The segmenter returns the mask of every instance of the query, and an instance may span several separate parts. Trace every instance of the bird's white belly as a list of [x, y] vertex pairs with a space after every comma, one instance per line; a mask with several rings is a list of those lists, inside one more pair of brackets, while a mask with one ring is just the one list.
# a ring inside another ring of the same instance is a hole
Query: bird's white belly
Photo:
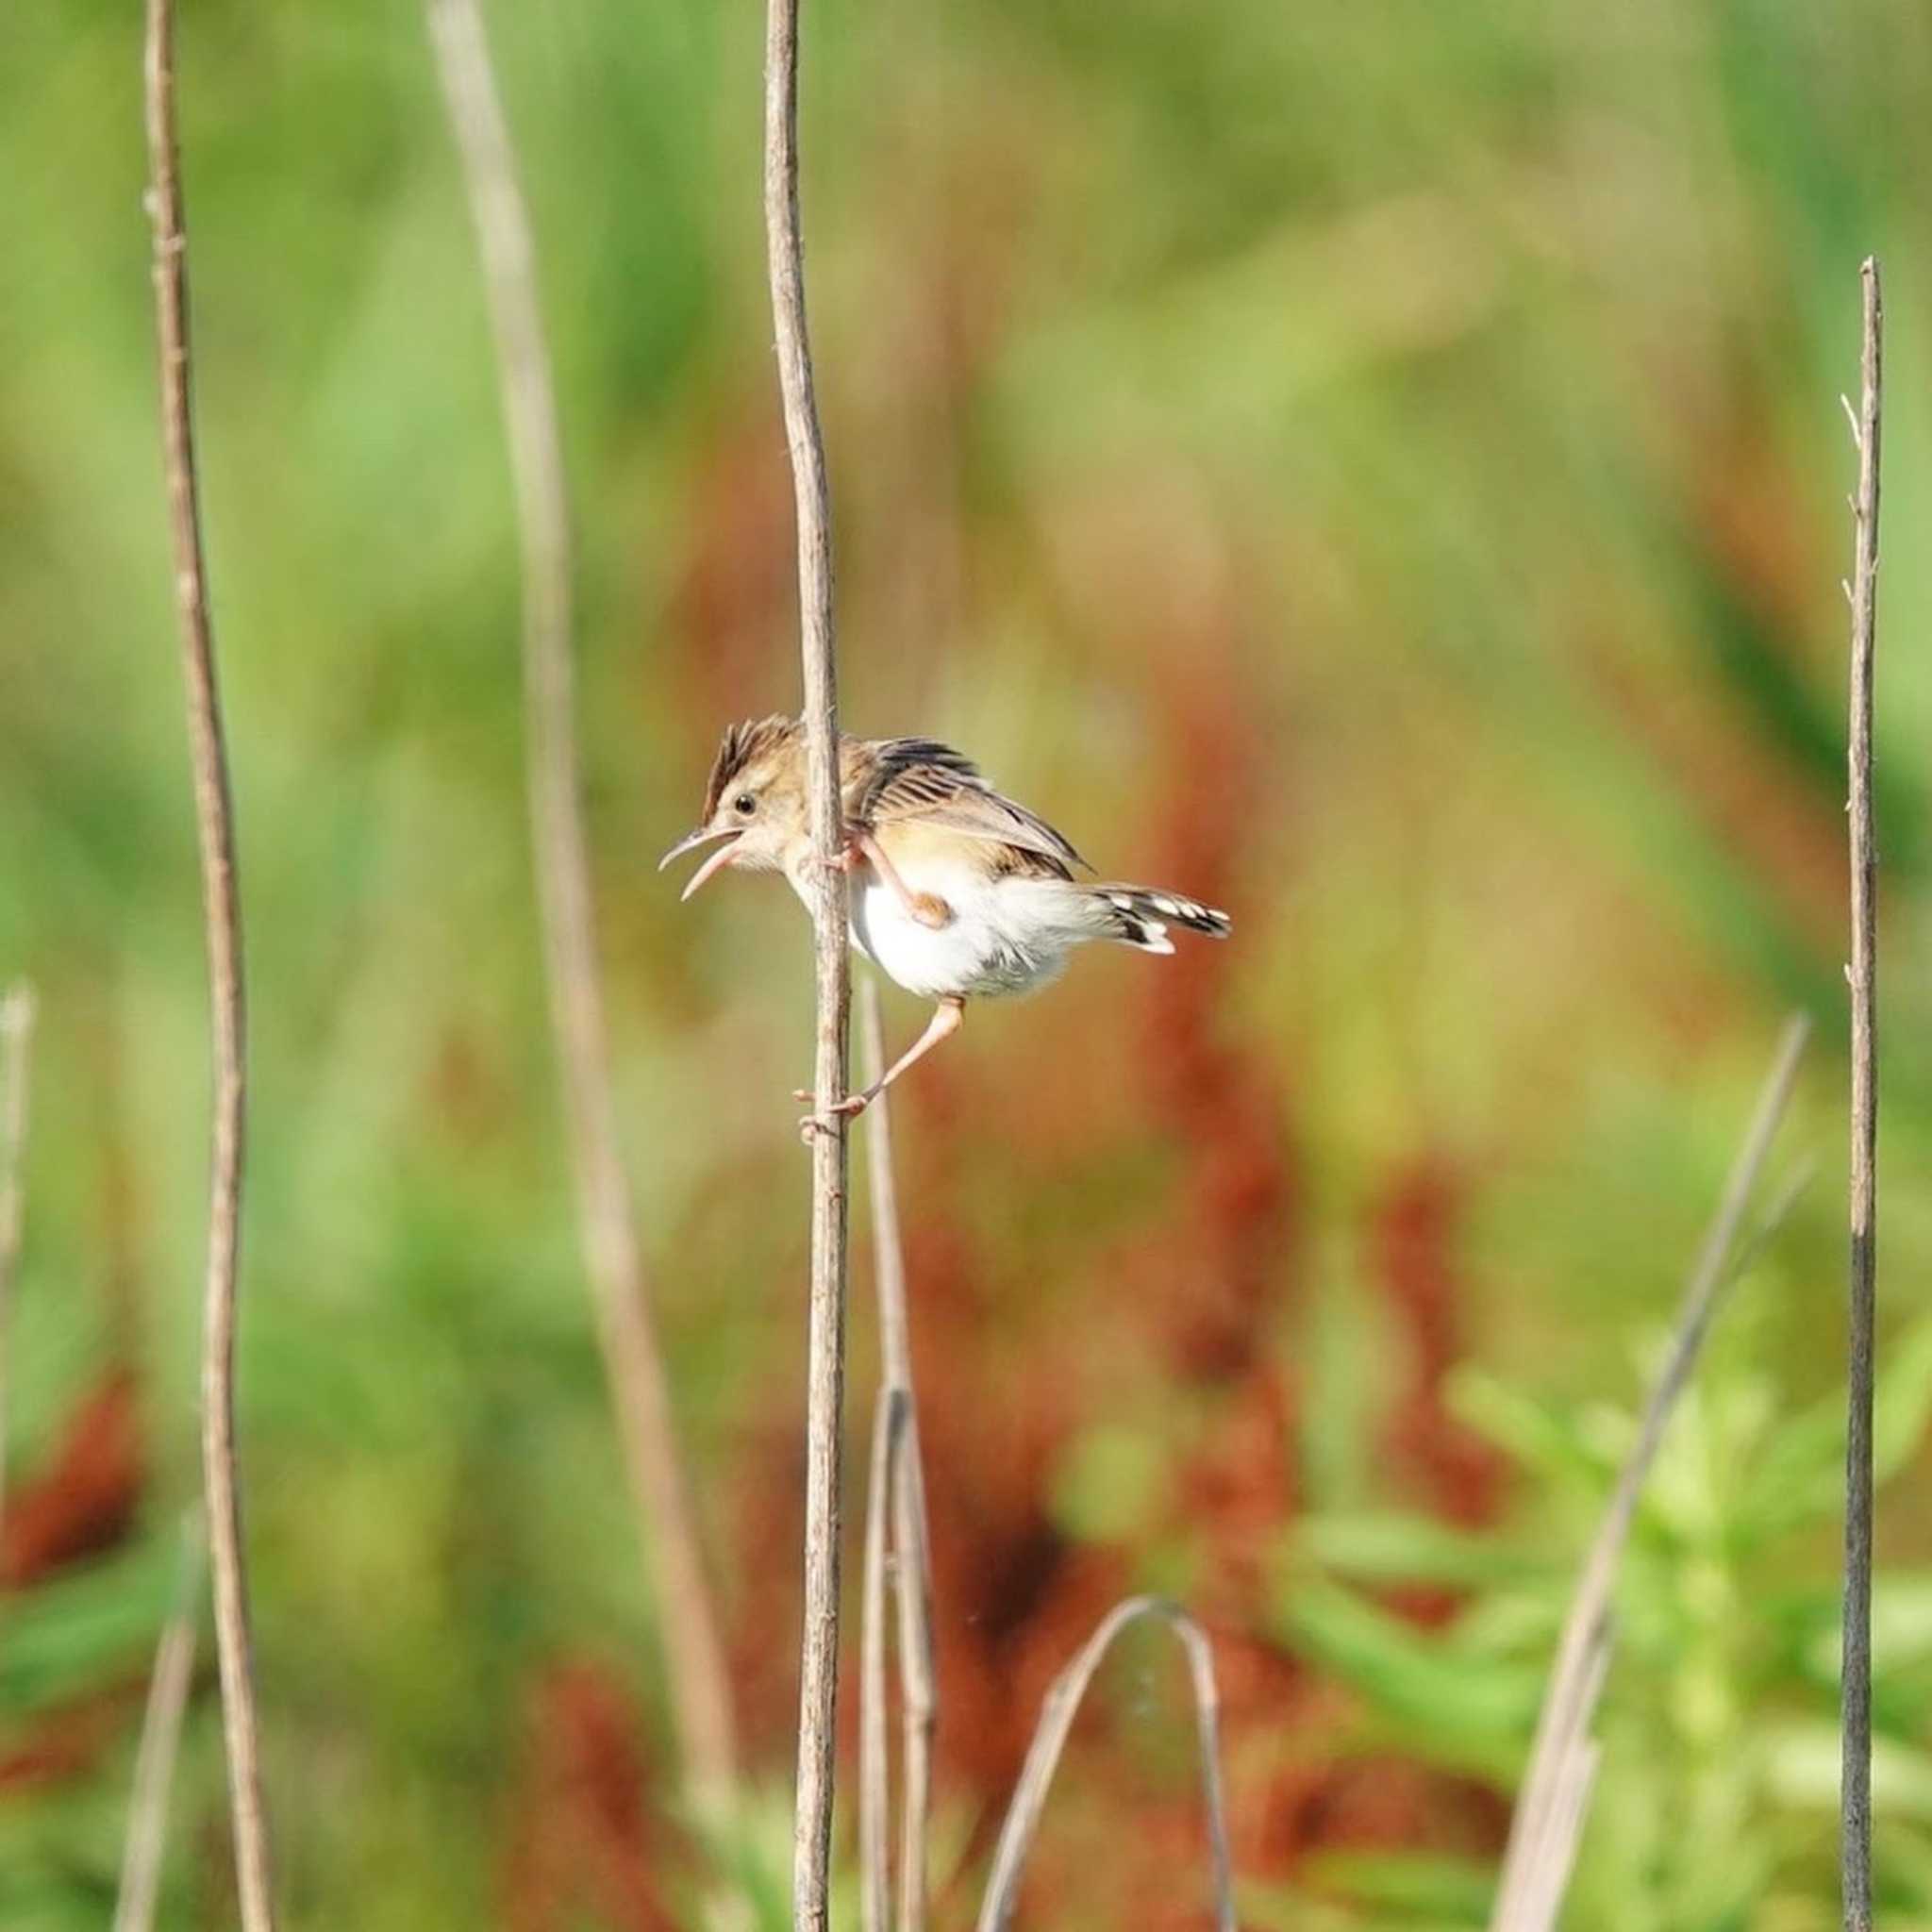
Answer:
[[901, 987], [924, 998], [956, 995], [987, 996], [1023, 992], [1056, 975], [1063, 965], [1068, 948], [1081, 935], [1071, 928], [1057, 890], [1045, 882], [1013, 878], [988, 880], [976, 869], [921, 870], [906, 880], [911, 890], [941, 898], [953, 915], [942, 926], [931, 927], [915, 919], [896, 893], [867, 868], [854, 875], [849, 927], [853, 943]]

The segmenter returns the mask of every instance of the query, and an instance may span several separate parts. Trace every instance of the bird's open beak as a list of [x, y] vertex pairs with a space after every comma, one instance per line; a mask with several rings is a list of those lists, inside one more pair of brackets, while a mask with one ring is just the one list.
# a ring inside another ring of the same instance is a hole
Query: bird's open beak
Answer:
[[723, 828], [699, 828], [674, 845], [659, 861], [658, 870], [662, 871], [682, 855], [715, 840], [724, 839], [728, 841], [704, 862], [689, 881], [680, 896], [681, 901], [688, 900], [717, 872], [729, 863], [735, 855], [740, 835], [736, 828], [727, 826]]

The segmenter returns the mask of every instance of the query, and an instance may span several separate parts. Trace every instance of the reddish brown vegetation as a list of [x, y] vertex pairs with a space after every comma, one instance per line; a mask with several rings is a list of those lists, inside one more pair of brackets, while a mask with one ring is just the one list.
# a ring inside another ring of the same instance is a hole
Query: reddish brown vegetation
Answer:
[[529, 1746], [513, 1813], [505, 1875], [506, 1923], [516, 1932], [566, 1932], [591, 1915], [615, 1932], [675, 1932], [680, 1921], [667, 1903], [667, 1839], [663, 1807], [652, 1787], [638, 1718], [616, 1677], [597, 1664], [579, 1659], [558, 1663], [545, 1673], [533, 1691]]
[[102, 1757], [125, 1737], [131, 1723], [136, 1722], [142, 1703], [142, 1687], [138, 1675], [121, 1685], [78, 1698], [37, 1714], [20, 1734], [0, 1744], [0, 1793], [89, 1775], [98, 1770]]
[[133, 1376], [115, 1369], [77, 1407], [46, 1463], [9, 1498], [0, 1549], [0, 1579], [8, 1590], [25, 1588], [66, 1564], [117, 1546], [130, 1532], [145, 1478], [145, 1450], [142, 1438]]
[[1407, 1343], [1407, 1380], [1383, 1432], [1390, 1461], [1424, 1505], [1452, 1523], [1474, 1527], [1494, 1521], [1506, 1469], [1498, 1453], [1448, 1412], [1442, 1398], [1443, 1380], [1462, 1357], [1461, 1288], [1454, 1258], [1454, 1242], [1464, 1200], [1463, 1180], [1446, 1161], [1426, 1155], [1398, 1169], [1375, 1210], [1372, 1234], [1375, 1281], [1387, 1298]]
[[[125, 1541], [133, 1526], [145, 1475], [145, 1455], [131, 1374], [116, 1369], [78, 1404], [47, 1460], [9, 1498], [0, 1553], [0, 1582], [9, 1591], [28, 1590], [75, 1561], [110, 1550]], [[128, 1678], [35, 1715], [21, 1731], [0, 1741], [0, 1790], [90, 1775], [137, 1718], [142, 1700], [142, 1676], [137, 1670]]]

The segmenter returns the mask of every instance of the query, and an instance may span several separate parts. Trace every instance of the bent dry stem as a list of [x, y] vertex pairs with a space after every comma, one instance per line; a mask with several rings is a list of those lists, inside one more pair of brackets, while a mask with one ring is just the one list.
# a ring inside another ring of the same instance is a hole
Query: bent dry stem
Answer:
[[1201, 1777], [1210, 1857], [1210, 1877], [1216, 1932], [1237, 1932], [1226, 1810], [1219, 1757], [1219, 1703], [1209, 1641], [1198, 1624], [1178, 1607], [1158, 1598], [1141, 1595], [1122, 1601], [1105, 1617], [1080, 1651], [1051, 1686], [1002, 1830], [976, 1932], [1006, 1932], [1013, 1918], [1025, 1866], [1064, 1747], [1082, 1704], [1111, 1646], [1129, 1626], [1141, 1620], [1160, 1622], [1172, 1630], [1185, 1652], [1194, 1706]]

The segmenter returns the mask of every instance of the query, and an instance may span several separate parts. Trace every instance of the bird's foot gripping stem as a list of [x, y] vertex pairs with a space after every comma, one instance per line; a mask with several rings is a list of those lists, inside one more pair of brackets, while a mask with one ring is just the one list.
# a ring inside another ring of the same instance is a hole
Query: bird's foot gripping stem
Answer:
[[[918, 1041], [872, 1086], [835, 1104], [828, 1113], [850, 1120], [864, 1111], [905, 1071], [958, 1029], [963, 1020], [963, 997], [950, 996], [941, 1000], [927, 1026]], [[808, 1144], [818, 1132], [832, 1130], [832, 1121], [825, 1115], [813, 1113], [800, 1119], [800, 1138]], [[812, 1091], [794, 1089], [794, 1099], [808, 1104], [816, 1098]]]
[[[800, 1118], [799, 1128], [801, 1141], [809, 1145], [817, 1134], [833, 1130], [832, 1115], [849, 1121], [855, 1119], [870, 1106], [878, 1090], [874, 1089], [849, 1095], [833, 1106], [826, 1115], [809, 1113]], [[816, 1096], [808, 1090], [794, 1090], [793, 1098], [802, 1103], [810, 1104]]]

